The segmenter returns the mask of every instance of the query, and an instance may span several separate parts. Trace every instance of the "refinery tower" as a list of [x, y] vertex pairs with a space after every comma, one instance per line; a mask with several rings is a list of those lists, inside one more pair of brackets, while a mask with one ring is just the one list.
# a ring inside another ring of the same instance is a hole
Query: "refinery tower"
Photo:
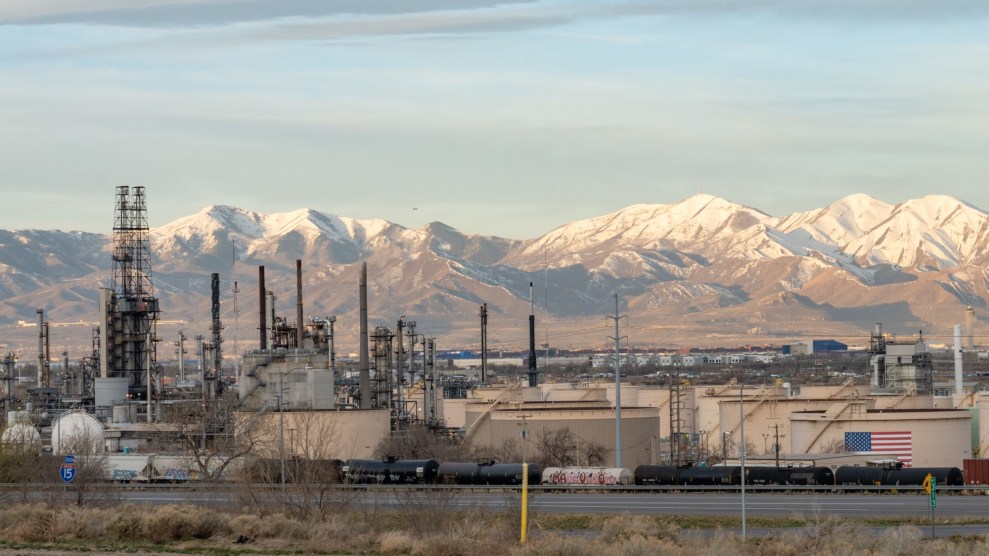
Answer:
[[158, 374], [156, 356], [156, 324], [159, 314], [159, 301], [154, 295], [150, 259], [149, 232], [144, 187], [119, 186], [116, 190], [112, 261], [113, 274], [111, 288], [100, 288], [100, 305], [102, 311], [100, 377], [126, 379], [128, 397], [132, 399], [151, 399]]

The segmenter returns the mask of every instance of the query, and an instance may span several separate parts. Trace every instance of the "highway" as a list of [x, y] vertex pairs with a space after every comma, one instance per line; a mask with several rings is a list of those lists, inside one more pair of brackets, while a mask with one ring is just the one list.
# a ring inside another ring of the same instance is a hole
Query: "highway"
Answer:
[[[742, 507], [740, 493], [707, 492], [569, 493], [535, 491], [531, 495], [530, 506], [534, 512], [602, 515], [628, 513], [646, 515], [740, 516]], [[792, 493], [748, 492], [744, 498], [747, 517], [791, 517], [799, 515], [810, 515], [872, 518], [927, 519], [930, 513], [928, 496], [919, 494], [833, 493], [800, 492]], [[394, 508], [431, 506], [449, 508], [485, 508], [493, 510], [505, 509], [518, 504], [520, 497], [518, 489], [486, 491], [478, 490], [413, 490], [401, 488], [376, 487], [364, 490], [344, 489], [331, 491], [327, 498], [334, 503]], [[214, 491], [182, 489], [122, 490], [113, 494], [121, 499], [135, 503], [152, 505], [176, 503], [213, 504], [224, 501], [234, 502], [243, 498], [239, 489], [221, 489]], [[938, 495], [935, 517], [941, 520], [967, 518], [989, 521], [989, 497], [978, 495]], [[281, 495], [276, 488], [263, 494], [276, 499]], [[302, 496], [289, 490], [287, 496]]]

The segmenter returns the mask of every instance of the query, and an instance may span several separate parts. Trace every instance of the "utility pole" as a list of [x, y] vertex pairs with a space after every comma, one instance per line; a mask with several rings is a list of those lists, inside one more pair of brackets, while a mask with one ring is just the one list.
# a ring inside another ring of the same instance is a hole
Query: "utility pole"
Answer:
[[780, 435], [779, 430], [779, 424], [774, 424], [775, 432], [775, 442], [774, 446], [775, 452], [775, 462], [776, 468], [780, 468], [780, 439], [785, 437], [785, 435]]
[[611, 338], [615, 343], [614, 367], [615, 381], [615, 436], [616, 442], [615, 446], [616, 462], [615, 467], [622, 468], [622, 438], [621, 415], [621, 401], [620, 392], [621, 374], [620, 343], [622, 338], [619, 334], [619, 325], [620, 321], [623, 316], [619, 314], [619, 296], [615, 292], [615, 315], [605, 317], [608, 319], [613, 319], [615, 326], [615, 335]]
[[[232, 290], [233, 296], [234, 330], [233, 335], [234, 360], [235, 370], [234, 375], [239, 385], [242, 382], [238, 343], [239, 316], [238, 299], [239, 289], [237, 280], [235, 282]], [[234, 258], [235, 256], [235, 249], [234, 251]]]

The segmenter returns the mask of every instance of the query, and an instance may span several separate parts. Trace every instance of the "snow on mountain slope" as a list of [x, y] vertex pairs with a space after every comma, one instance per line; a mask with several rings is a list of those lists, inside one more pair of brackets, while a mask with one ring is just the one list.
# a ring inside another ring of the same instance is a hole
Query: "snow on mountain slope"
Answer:
[[692, 253], [702, 253], [705, 245], [771, 219], [768, 214], [706, 194], [698, 194], [678, 203], [662, 204], [634, 205], [610, 214], [570, 223], [560, 227], [537, 239], [528, 242], [512, 259], [514, 263], [525, 265], [543, 264], [544, 258], [553, 265], [565, 260], [569, 264], [574, 263], [573, 255], [595, 251], [600, 248], [616, 248], [631, 246], [641, 249], [676, 249], [689, 245]]
[[787, 234], [800, 230], [806, 231], [816, 241], [834, 246], [840, 249], [873, 229], [889, 216], [894, 206], [864, 194], [854, 194], [834, 202], [822, 209], [795, 213], [782, 218], [775, 224], [776, 228]]
[[906, 267], [913, 267], [919, 271], [936, 270], [970, 264], [986, 257], [986, 248], [989, 243], [989, 214], [952, 196], [932, 195], [901, 203], [895, 206], [888, 217], [868, 232], [850, 242], [845, 250], [862, 264], [873, 265], [886, 263]]

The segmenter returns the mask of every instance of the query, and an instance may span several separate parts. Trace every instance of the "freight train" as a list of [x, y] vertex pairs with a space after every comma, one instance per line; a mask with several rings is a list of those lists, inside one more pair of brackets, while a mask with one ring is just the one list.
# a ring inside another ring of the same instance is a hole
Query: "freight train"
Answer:
[[[406, 460], [390, 458], [382, 460], [356, 459], [345, 462], [341, 470], [344, 482], [354, 484], [428, 484], [512, 486], [522, 484], [523, 466], [519, 463], [498, 463], [491, 461], [476, 463], [454, 462], [439, 462], [435, 460]], [[698, 466], [640, 465], [634, 469], [593, 467], [549, 467], [545, 469], [536, 464], [529, 464], [527, 482], [531, 485], [551, 485], [566, 486], [589, 485], [614, 486], [626, 485], [655, 486], [736, 486], [741, 484], [742, 470], [741, 466]], [[964, 486], [962, 471], [954, 467], [911, 468], [842, 466], [833, 471], [828, 467], [808, 466], [800, 467], [746, 466], [746, 485], [811, 485], [834, 486], [859, 485], [894, 486], [921, 486], [928, 473], [932, 475], [940, 486]]]

